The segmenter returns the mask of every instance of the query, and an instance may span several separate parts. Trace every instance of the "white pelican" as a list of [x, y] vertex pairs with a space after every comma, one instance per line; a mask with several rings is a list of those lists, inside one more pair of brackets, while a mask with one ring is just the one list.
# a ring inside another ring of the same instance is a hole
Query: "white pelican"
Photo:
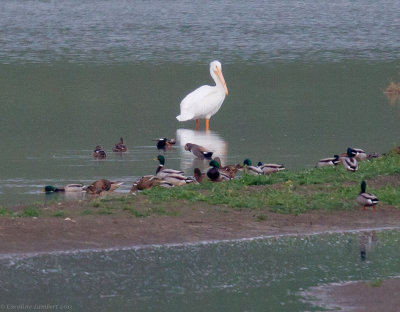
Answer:
[[196, 120], [196, 131], [199, 127], [199, 119], [206, 119], [205, 129], [209, 131], [209, 120], [220, 108], [224, 100], [226, 95], [228, 95], [228, 91], [222, 72], [221, 62], [217, 61], [210, 62], [210, 73], [216, 84], [215, 86], [211, 86], [205, 85], [198, 88], [185, 97], [180, 104], [180, 108], [181, 112], [179, 116], [176, 117], [179, 121]]

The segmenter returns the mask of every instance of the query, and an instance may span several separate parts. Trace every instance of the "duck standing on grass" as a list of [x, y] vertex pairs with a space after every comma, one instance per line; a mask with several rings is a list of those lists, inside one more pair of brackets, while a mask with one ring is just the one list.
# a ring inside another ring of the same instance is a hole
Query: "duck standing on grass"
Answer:
[[127, 150], [127, 148], [123, 141], [123, 139], [121, 136], [120, 141], [121, 142], [116, 143], [113, 149], [113, 152], [126, 152]]
[[103, 148], [99, 145], [98, 144], [93, 152], [93, 157], [99, 159], [103, 159], [107, 157], [106, 153]]
[[185, 145], [185, 150], [191, 152], [198, 158], [203, 160], [204, 159], [211, 159], [213, 154], [214, 153], [210, 151], [204, 147], [196, 144], [188, 143], [186, 144]]
[[341, 158], [342, 163], [346, 169], [346, 170], [354, 172], [358, 170], [358, 163], [355, 157], [356, 156], [356, 152], [351, 148], [348, 148], [347, 151], [347, 156], [343, 156], [339, 158]]
[[366, 210], [366, 207], [373, 207], [373, 211], [376, 211], [375, 206], [379, 201], [379, 200], [374, 194], [366, 192], [366, 183], [367, 182], [363, 181], [361, 183], [361, 190], [359, 194], [356, 199], [356, 200], [359, 204], [363, 206], [363, 210]]
[[316, 167], [333, 166], [335, 166], [340, 162], [338, 154], [333, 156], [335, 157], [327, 158], [320, 159], [316, 165]]

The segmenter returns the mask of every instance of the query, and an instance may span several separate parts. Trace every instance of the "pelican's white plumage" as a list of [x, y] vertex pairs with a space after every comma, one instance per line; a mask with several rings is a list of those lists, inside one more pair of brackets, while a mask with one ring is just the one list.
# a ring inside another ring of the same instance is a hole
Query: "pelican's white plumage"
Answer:
[[206, 129], [208, 130], [209, 119], [219, 110], [228, 92], [228, 91], [222, 72], [222, 67], [220, 61], [214, 61], [210, 63], [210, 73], [216, 84], [215, 86], [207, 86], [209, 85], [202, 86], [190, 93], [184, 98], [180, 104], [180, 115], [176, 117], [179, 121], [196, 120], [196, 128], [198, 128], [198, 119], [206, 119]]

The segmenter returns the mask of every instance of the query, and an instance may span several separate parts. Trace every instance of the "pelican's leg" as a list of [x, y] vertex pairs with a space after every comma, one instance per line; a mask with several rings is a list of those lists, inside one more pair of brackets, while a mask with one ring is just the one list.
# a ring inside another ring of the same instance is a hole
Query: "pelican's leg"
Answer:
[[208, 131], [209, 129], [209, 119], [205, 119], [205, 130]]
[[365, 211], [366, 210], [366, 206], [363, 206], [363, 210]]
[[199, 121], [200, 120], [196, 119], [196, 125], [195, 129], [198, 130], [199, 130]]

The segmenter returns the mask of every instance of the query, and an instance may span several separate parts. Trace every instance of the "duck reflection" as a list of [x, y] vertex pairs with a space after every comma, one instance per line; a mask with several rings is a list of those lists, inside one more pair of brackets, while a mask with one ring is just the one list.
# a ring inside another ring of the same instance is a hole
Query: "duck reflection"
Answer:
[[377, 238], [375, 230], [371, 232], [362, 232], [359, 236], [359, 243], [360, 257], [362, 261], [365, 261], [367, 256], [367, 251], [372, 251], [375, 247], [377, 242]]
[[228, 151], [228, 145], [224, 139], [215, 131], [202, 131], [187, 129], [177, 129], [176, 134], [177, 142], [179, 143], [181, 158], [181, 169], [188, 172], [193, 170], [194, 168], [198, 168], [202, 171], [209, 167], [209, 162], [198, 158], [184, 148], [187, 143], [197, 144], [204, 147], [208, 150], [213, 152], [213, 157], [219, 157], [222, 163], [226, 163]]

